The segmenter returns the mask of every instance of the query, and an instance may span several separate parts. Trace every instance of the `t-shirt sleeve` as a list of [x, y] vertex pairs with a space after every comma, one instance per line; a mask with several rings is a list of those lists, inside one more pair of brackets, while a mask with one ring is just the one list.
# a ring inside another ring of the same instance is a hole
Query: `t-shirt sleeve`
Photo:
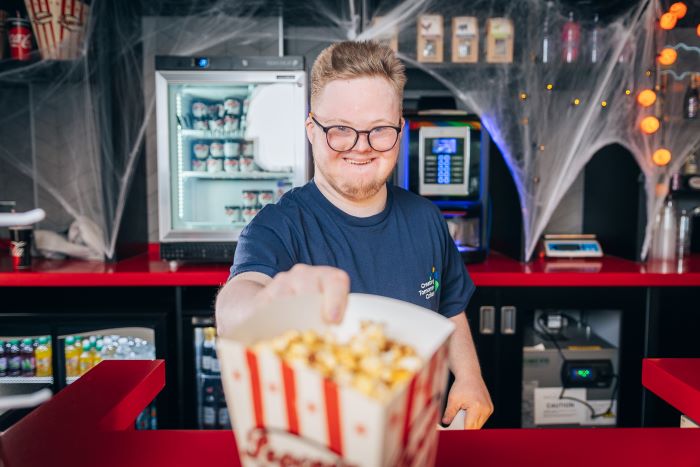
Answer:
[[450, 234], [445, 220], [441, 218], [441, 233], [444, 242], [443, 279], [441, 283], [439, 313], [448, 318], [455, 316], [466, 309], [468, 303], [475, 290], [475, 286], [469, 275], [462, 258]]
[[289, 270], [294, 265], [292, 243], [289, 230], [265, 221], [265, 215], [258, 219], [254, 219], [241, 233], [234, 255], [233, 265], [230, 270], [229, 280], [239, 274], [246, 272], [259, 272], [273, 277], [279, 272]]

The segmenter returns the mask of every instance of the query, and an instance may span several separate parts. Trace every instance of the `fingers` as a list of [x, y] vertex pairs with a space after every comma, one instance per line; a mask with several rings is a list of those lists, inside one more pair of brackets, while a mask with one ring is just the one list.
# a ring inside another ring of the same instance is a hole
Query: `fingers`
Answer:
[[451, 396], [448, 397], [448, 401], [446, 409], [441, 422], [445, 425], [451, 424], [453, 419], [461, 408], [461, 406], [457, 399]]
[[466, 410], [466, 414], [464, 424], [464, 429], [479, 429], [483, 424], [486, 420], [480, 421], [483, 417], [479, 410], [475, 408], [471, 408]]
[[344, 314], [350, 289], [350, 280], [348, 274], [339, 269], [325, 266], [313, 266], [298, 264], [288, 271], [278, 273], [265, 289], [263, 299], [268, 300], [274, 298], [280, 298], [308, 294], [322, 294], [322, 316], [328, 323], [340, 323]]
[[322, 312], [325, 319], [330, 323], [341, 323], [347, 304], [348, 296], [350, 288], [350, 280], [348, 274], [341, 270], [337, 269], [327, 268], [333, 270], [327, 271], [318, 271], [324, 273], [321, 277], [320, 284], [323, 297], [323, 308]]

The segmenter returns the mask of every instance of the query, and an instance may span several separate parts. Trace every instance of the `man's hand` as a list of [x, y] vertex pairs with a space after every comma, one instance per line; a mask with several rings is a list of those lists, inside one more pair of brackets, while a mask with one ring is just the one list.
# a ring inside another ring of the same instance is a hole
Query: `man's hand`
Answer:
[[473, 341], [465, 313], [460, 313], [450, 318], [455, 325], [455, 330], [450, 339], [449, 348], [449, 366], [455, 376], [455, 381], [449, 393], [447, 406], [443, 419], [443, 424], [450, 424], [457, 413], [461, 409], [466, 409], [464, 429], [480, 429], [492, 413], [494, 408], [487, 389], [481, 376], [481, 372]]
[[323, 298], [323, 305], [322, 314], [325, 320], [330, 323], [337, 323], [341, 322], [346, 308], [350, 286], [350, 279], [346, 272], [337, 268], [326, 266], [311, 266], [303, 264], [297, 264], [288, 271], [278, 273], [257, 295], [257, 304], [263, 304], [276, 299], [308, 294], [321, 294]]
[[477, 374], [472, 377], [460, 379], [455, 381], [450, 390], [446, 409], [443, 418], [443, 424], [449, 425], [460, 409], [465, 409], [466, 413], [464, 425], [464, 429], [478, 429], [482, 427], [493, 412], [494, 407], [487, 389], [480, 374]]
[[279, 273], [273, 278], [258, 272], [244, 272], [231, 279], [219, 292], [216, 303], [216, 318], [219, 336], [228, 336], [236, 326], [250, 315], [259, 306], [273, 300], [307, 294], [321, 294], [323, 298], [322, 316], [328, 323], [338, 323], [342, 320], [347, 303], [350, 281], [348, 274], [341, 270], [333, 267], [297, 264], [288, 271]]

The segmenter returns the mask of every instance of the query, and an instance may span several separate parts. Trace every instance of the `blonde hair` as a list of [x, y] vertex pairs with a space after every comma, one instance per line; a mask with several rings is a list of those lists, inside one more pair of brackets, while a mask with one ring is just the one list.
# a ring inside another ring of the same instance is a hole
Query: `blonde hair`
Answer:
[[321, 52], [314, 63], [311, 73], [311, 108], [327, 83], [336, 80], [345, 80], [363, 77], [381, 77], [387, 79], [396, 91], [399, 101], [399, 107], [402, 108], [403, 89], [406, 81], [405, 66], [396, 56], [393, 50], [374, 41], [343, 41], [331, 45]]

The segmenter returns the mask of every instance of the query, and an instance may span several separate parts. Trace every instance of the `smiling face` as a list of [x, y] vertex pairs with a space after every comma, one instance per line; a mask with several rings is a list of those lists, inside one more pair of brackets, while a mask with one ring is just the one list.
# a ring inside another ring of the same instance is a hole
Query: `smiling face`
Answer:
[[[361, 202], [371, 199], [382, 190], [396, 163], [399, 149], [399, 142], [389, 151], [377, 152], [368, 145], [367, 134], [360, 134], [355, 147], [348, 151], [338, 152], [329, 147], [323, 129], [316, 125], [311, 118], [307, 118], [306, 125], [307, 135], [312, 145], [315, 165], [315, 177], [318, 183], [331, 188], [335, 193], [352, 202]], [[400, 104], [397, 92], [388, 80], [380, 77], [360, 77], [346, 80], [334, 80], [327, 83], [314, 101], [313, 115], [320, 124], [327, 127], [333, 125], [344, 125], [360, 130], [369, 130], [379, 126], [399, 126], [403, 124], [400, 113]]]

